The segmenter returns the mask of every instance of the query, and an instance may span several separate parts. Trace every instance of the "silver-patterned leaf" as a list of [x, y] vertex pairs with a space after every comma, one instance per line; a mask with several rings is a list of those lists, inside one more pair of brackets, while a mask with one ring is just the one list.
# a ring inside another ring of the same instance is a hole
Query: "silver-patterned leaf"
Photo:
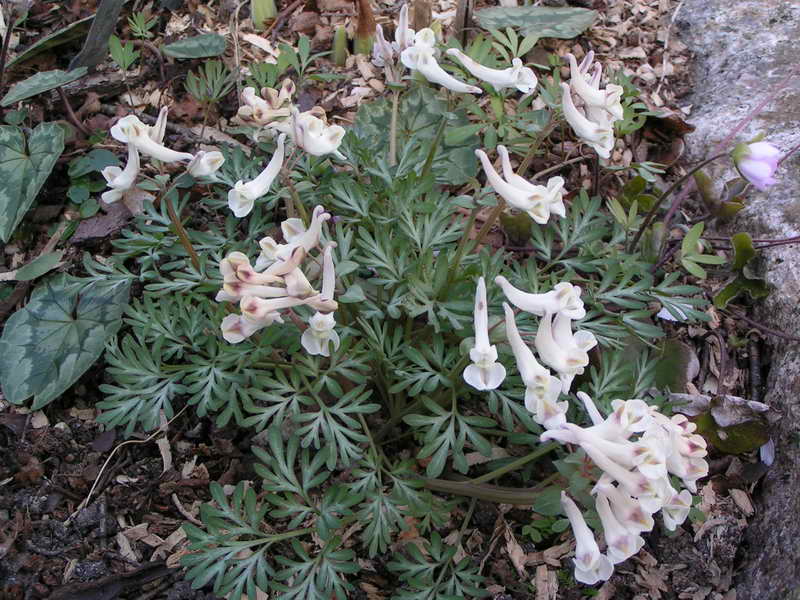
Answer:
[[189, 59], [219, 56], [225, 52], [226, 46], [225, 38], [220, 35], [211, 33], [188, 38], [163, 46], [161, 50], [165, 54], [174, 58]]
[[64, 129], [56, 123], [43, 123], [36, 127], [27, 139], [20, 128], [13, 126], [0, 126], [0, 239], [6, 243], [32, 204], [64, 148]]
[[72, 82], [84, 76], [88, 70], [86, 67], [80, 67], [69, 71], [55, 70], [40, 72], [14, 85], [0, 102], [0, 106], [6, 107], [25, 99], [57, 88]]
[[100, 356], [109, 337], [115, 334], [122, 323], [121, 317], [128, 300], [130, 285], [128, 281], [80, 286], [68, 280], [66, 275], [61, 274], [46, 279], [34, 291], [28, 304], [9, 318], [0, 339], [0, 381], [5, 398], [15, 404], [21, 404], [33, 395], [32, 409], [37, 410], [55, 399], [74, 383]]
[[494, 7], [476, 11], [475, 16], [481, 27], [489, 30], [494, 29], [501, 30], [507, 27], [518, 28], [526, 35], [532, 35], [541, 38], [549, 38], [570, 39], [579, 35], [592, 25], [597, 15], [596, 11], [577, 7], [561, 7], [519, 6], [517, 7]]

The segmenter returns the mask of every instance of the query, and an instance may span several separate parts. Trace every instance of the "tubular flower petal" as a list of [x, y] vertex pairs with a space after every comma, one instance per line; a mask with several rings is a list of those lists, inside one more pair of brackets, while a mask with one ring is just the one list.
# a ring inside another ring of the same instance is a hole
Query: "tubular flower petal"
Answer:
[[[570, 84], [573, 90], [579, 95], [586, 105], [603, 110], [609, 113], [612, 122], [623, 119], [623, 108], [621, 104], [621, 98], [624, 90], [621, 86], [614, 84], [607, 84], [604, 90], [598, 89], [602, 66], [598, 63], [595, 68], [595, 73], [588, 81], [585, 73], [579, 67], [575, 57], [571, 54], [566, 55], [569, 62], [571, 75]], [[586, 72], [590, 67], [586, 64], [585, 68]]]
[[523, 66], [521, 59], [513, 58], [511, 68], [501, 69], [494, 69], [484, 66], [457, 49], [452, 48], [447, 50], [446, 54], [455, 58], [475, 77], [490, 84], [498, 91], [507, 88], [515, 88], [525, 94], [531, 94], [536, 87], [538, 81], [532, 69]]
[[650, 513], [642, 508], [636, 499], [610, 482], [610, 478], [604, 475], [595, 487], [592, 493], [602, 493], [609, 499], [612, 510], [619, 523], [632, 532], [639, 533], [651, 531], [654, 526], [654, 521]]
[[301, 344], [306, 351], [311, 355], [330, 356], [330, 346], [332, 343], [334, 352], [339, 349], [340, 339], [338, 334], [334, 329], [336, 324], [333, 313], [325, 314], [317, 312], [309, 319], [309, 326], [303, 333], [301, 337]]
[[494, 281], [500, 286], [509, 302], [521, 310], [539, 316], [543, 316], [548, 313], [553, 314], [562, 314], [569, 319], [582, 319], [587, 315], [580, 297], [581, 289], [567, 282], [559, 282], [552, 291], [540, 294], [527, 293], [515, 288], [504, 276], [497, 276]]
[[517, 209], [526, 212], [536, 222], [540, 224], [547, 223], [551, 214], [564, 214], [563, 199], [563, 179], [559, 177], [549, 179], [547, 186], [535, 185], [514, 173], [505, 147], [497, 146], [503, 165], [504, 177], [500, 177], [485, 152], [479, 149], [475, 151], [476, 155], [480, 160], [489, 183], [492, 187], [508, 204]]
[[607, 548], [607, 556], [613, 564], [621, 563], [637, 553], [644, 546], [644, 539], [636, 533], [629, 530], [618, 521], [611, 508], [608, 497], [602, 493], [598, 493], [596, 500], [596, 508], [602, 524]]
[[577, 136], [583, 141], [594, 149], [601, 158], [608, 159], [614, 146], [614, 132], [608, 120], [600, 122], [594, 122], [581, 113], [575, 106], [573, 102], [569, 84], [562, 83], [562, 106], [565, 118]]
[[588, 585], [593, 585], [599, 581], [606, 581], [613, 572], [613, 566], [609, 558], [599, 552], [599, 548], [592, 532], [589, 528], [576, 504], [562, 491], [561, 496], [561, 505], [569, 520], [576, 540], [576, 546], [574, 562], [575, 566], [575, 579]]
[[373, 45], [372, 56], [372, 63], [379, 67], [384, 67], [393, 65], [396, 52], [394, 46], [386, 40], [381, 25], [376, 25], [375, 41]]
[[160, 109], [155, 125], [150, 127], [148, 133], [152, 140], [159, 144], [163, 144], [164, 137], [166, 132], [166, 128], [168, 113], [168, 107], [165, 106]]
[[758, 189], [762, 191], [778, 182], [774, 175], [777, 169], [781, 153], [779, 149], [770, 143], [761, 141], [749, 144], [739, 144], [733, 152], [735, 163], [741, 175], [750, 182]]
[[310, 111], [301, 113], [294, 107], [292, 113], [292, 139], [297, 146], [313, 156], [321, 156], [332, 154], [342, 160], [346, 159], [338, 150], [346, 132], [340, 125], [329, 125]]
[[487, 390], [496, 389], [501, 384], [505, 377], [506, 371], [503, 365], [497, 362], [498, 353], [495, 346], [490, 344], [488, 326], [488, 311], [485, 282], [483, 277], [480, 277], [476, 288], [474, 314], [475, 345], [470, 351], [470, 357], [473, 364], [468, 365], [463, 372], [463, 378], [469, 385], [479, 390]]
[[128, 148], [128, 160], [124, 170], [116, 166], [109, 166], [103, 169], [101, 173], [106, 180], [111, 189], [103, 193], [101, 197], [103, 201], [110, 204], [115, 202], [122, 198], [126, 193], [134, 188], [136, 179], [140, 169], [139, 153], [135, 145], [129, 143]]
[[673, 531], [680, 525], [684, 523], [690, 511], [692, 504], [692, 494], [687, 490], [682, 490], [679, 494], [675, 493], [664, 505], [662, 509], [662, 515], [665, 526], [668, 530]]
[[[469, 85], [457, 79], [444, 70], [438, 63], [434, 55], [433, 46], [415, 41], [415, 45], [404, 50], [401, 54], [401, 61], [407, 68], [418, 71], [429, 82], [440, 85], [454, 92], [464, 93], [482, 94], [482, 89]], [[416, 33], [416, 38], [425, 40], [427, 36], [419, 37], [426, 29]]]
[[566, 423], [566, 412], [569, 404], [565, 401], [557, 402], [561, 391], [561, 384], [559, 379], [550, 375], [549, 370], [538, 363], [529, 347], [525, 344], [517, 328], [514, 313], [510, 306], [504, 302], [506, 333], [516, 360], [517, 366], [526, 388], [525, 395], [525, 406], [533, 415], [535, 421], [549, 430], [560, 428]]
[[129, 115], [120, 119], [110, 130], [112, 137], [121, 142], [134, 145], [141, 154], [150, 156], [163, 162], [173, 162], [185, 160], [190, 161], [195, 157], [191, 154], [172, 150], [155, 141], [150, 134], [151, 128], [142, 123], [136, 115]]
[[591, 332], [580, 331], [573, 334], [570, 319], [561, 313], [554, 315], [547, 313], [540, 320], [535, 342], [538, 353], [543, 362], [557, 372], [562, 382], [564, 393], [568, 392], [575, 375], [582, 374], [584, 369], [589, 363], [588, 351], [598, 343]]
[[265, 195], [269, 190], [283, 165], [285, 135], [281, 134], [278, 138], [276, 150], [268, 164], [256, 178], [246, 183], [240, 180], [235, 185], [228, 193], [228, 206], [237, 218], [243, 217], [250, 213], [254, 206], [255, 200]]
[[224, 162], [224, 158], [221, 152], [215, 151], [210, 151], [206, 152], [201, 150], [195, 156], [187, 168], [189, 174], [196, 178], [200, 178], [204, 177], [216, 181], [216, 172], [221, 167]]
[[238, 110], [237, 115], [238, 120], [247, 125], [258, 127], [268, 126], [278, 121], [283, 121], [291, 115], [291, 99], [295, 90], [294, 83], [288, 78], [283, 81], [279, 91], [272, 88], [262, 88], [260, 96], [254, 87], [247, 87], [242, 90], [241, 97], [243, 104]]
[[402, 7], [399, 14], [399, 19], [397, 28], [395, 32], [395, 39], [394, 44], [396, 52], [401, 52], [412, 45], [414, 42], [415, 34], [414, 30], [409, 27], [409, 12], [408, 3], [405, 3]]
[[221, 323], [221, 329], [223, 337], [228, 343], [236, 344], [241, 342], [266, 326], [263, 322], [256, 322], [245, 318], [240, 315], [231, 314], [226, 316]]

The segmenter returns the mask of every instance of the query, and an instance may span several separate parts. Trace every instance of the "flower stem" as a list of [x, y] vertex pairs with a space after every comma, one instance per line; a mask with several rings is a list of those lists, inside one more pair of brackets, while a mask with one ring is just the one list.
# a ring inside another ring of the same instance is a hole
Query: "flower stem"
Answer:
[[444, 492], [497, 503], [529, 506], [533, 504], [536, 498], [544, 487], [558, 477], [560, 473], [555, 473], [533, 487], [523, 488], [515, 488], [496, 486], [483, 483], [475, 484], [470, 481], [454, 481], [442, 479], [431, 479], [425, 478], [421, 479], [423, 486], [434, 491]]
[[710, 163], [728, 155], [727, 151], [705, 160], [693, 168], [682, 177], [671, 185], [667, 190], [658, 200], [647, 214], [644, 221], [631, 242], [628, 248], [628, 253], [633, 252], [644, 233], [648, 229], [655, 217], [664, 200], [670, 196], [681, 186], [687, 181], [698, 171]]
[[390, 124], [389, 153], [388, 162], [389, 166], [395, 166], [397, 163], [397, 126], [399, 107], [399, 100], [400, 94], [398, 90], [393, 90], [391, 120]]
[[556, 442], [543, 445], [538, 448], [533, 452], [479, 477], [469, 480], [473, 484], [480, 484], [497, 478], [507, 473], [518, 469], [528, 463], [538, 459], [558, 447], [560, 444]]
[[447, 120], [446, 116], [442, 116], [435, 136], [433, 140], [425, 163], [421, 175], [423, 179], [431, 172], [435, 156], [439, 146], [443, 138]]
[[183, 246], [189, 255], [191, 261], [195, 269], [200, 273], [200, 263], [199, 258], [184, 228], [169, 196], [175, 190], [175, 182], [163, 193], [162, 198], [166, 206], [169, 217]]

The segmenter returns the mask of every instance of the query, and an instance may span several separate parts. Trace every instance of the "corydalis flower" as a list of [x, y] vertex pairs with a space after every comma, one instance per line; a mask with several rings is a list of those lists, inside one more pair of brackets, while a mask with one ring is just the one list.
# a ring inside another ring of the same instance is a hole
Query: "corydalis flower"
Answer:
[[124, 170], [117, 166], [107, 166], [101, 172], [111, 189], [103, 193], [101, 197], [103, 201], [109, 204], [113, 203], [121, 199], [128, 192], [134, 188], [136, 179], [140, 169], [139, 153], [135, 145], [129, 143], [128, 148], [128, 160]]
[[546, 186], [534, 185], [514, 173], [506, 148], [502, 146], [498, 146], [503, 166], [504, 177], [500, 176], [483, 150], [478, 149], [474, 152], [481, 162], [489, 183], [495, 191], [512, 207], [525, 212], [536, 222], [540, 224], [547, 223], [551, 214], [564, 216], [565, 212], [563, 201], [563, 188], [564, 180], [560, 177], [551, 178]]
[[216, 173], [224, 162], [224, 157], [220, 151], [204, 151], [200, 150], [195, 156], [188, 166], [187, 170], [189, 174], [196, 178], [205, 178], [211, 181], [216, 181]]
[[470, 351], [470, 358], [473, 364], [467, 366], [463, 373], [464, 380], [471, 386], [479, 390], [488, 390], [495, 389], [501, 384], [505, 377], [506, 371], [503, 365], [497, 362], [498, 353], [495, 346], [490, 344], [488, 328], [488, 311], [485, 282], [483, 277], [480, 276], [476, 290], [474, 314], [475, 345]]
[[621, 98], [624, 91], [622, 86], [614, 84], [607, 84], [603, 90], [600, 89], [600, 81], [602, 74], [602, 67], [599, 63], [595, 63], [593, 75], [588, 76], [592, 66], [594, 52], [589, 52], [579, 67], [575, 55], [567, 54], [566, 56], [570, 65], [570, 86], [584, 102], [587, 108], [603, 110], [609, 113], [612, 122], [623, 119], [623, 108], [621, 104]]
[[157, 127], [152, 129], [143, 123], [134, 115], [129, 115], [120, 119], [110, 130], [112, 137], [120, 142], [134, 145], [141, 154], [150, 156], [163, 162], [190, 161], [195, 157], [191, 154], [175, 151], [162, 145], [153, 138], [163, 137], [163, 131]]
[[538, 363], [531, 350], [523, 340], [517, 328], [514, 313], [510, 306], [504, 302], [506, 334], [514, 355], [519, 372], [526, 387], [525, 394], [525, 408], [533, 414], [534, 420], [548, 429], [560, 428], [566, 424], [567, 401], [558, 402], [561, 389], [561, 381], [556, 377], [551, 376], [549, 370]]
[[490, 84], [498, 91], [507, 88], [515, 88], [525, 94], [531, 94], [536, 87], [538, 81], [532, 69], [523, 66], [521, 59], [513, 58], [511, 68], [501, 69], [494, 69], [484, 66], [457, 49], [452, 48], [445, 51], [448, 55], [456, 58], [471, 75]]
[[330, 356], [330, 346], [333, 345], [333, 351], [339, 350], [340, 340], [338, 333], [334, 329], [336, 324], [333, 312], [325, 315], [317, 311], [309, 320], [309, 326], [303, 333], [301, 337], [301, 344], [306, 351], [311, 355]]
[[567, 282], [560, 282], [549, 292], [538, 294], [524, 292], [516, 288], [503, 276], [496, 276], [495, 281], [501, 288], [507, 299], [519, 309], [538, 316], [543, 316], [547, 313], [554, 314], [561, 314], [570, 319], [576, 320], [584, 318], [586, 314], [583, 302], [580, 298], [582, 289]]
[[436, 60], [435, 53], [435, 34], [431, 29], [427, 28], [415, 33], [414, 44], [402, 51], [400, 57], [402, 62], [407, 68], [417, 71], [427, 80], [455, 92], [481, 94], [482, 90], [477, 87], [467, 84], [457, 79], [443, 69]]
[[621, 563], [637, 553], [644, 546], [644, 540], [638, 533], [628, 529], [618, 521], [611, 508], [608, 497], [599, 492], [596, 499], [596, 508], [603, 527], [604, 537], [607, 547], [607, 556], [613, 564]]
[[774, 177], [781, 154], [780, 150], [770, 143], [761, 141], [753, 143], [737, 145], [732, 155], [739, 172], [758, 189], [762, 191], [778, 182]]
[[284, 153], [285, 133], [278, 137], [276, 150], [268, 164], [256, 178], [246, 183], [241, 180], [237, 181], [233, 189], [228, 191], [228, 206], [237, 218], [244, 217], [252, 211], [255, 201], [267, 193], [283, 165]]
[[576, 546], [574, 562], [575, 566], [574, 576], [577, 581], [593, 586], [596, 582], [608, 580], [613, 572], [613, 566], [609, 558], [599, 552], [599, 548], [593, 534], [589, 528], [576, 504], [562, 491], [561, 496], [561, 505], [569, 520], [576, 540]]
[[237, 116], [243, 123], [260, 127], [266, 126], [274, 122], [287, 119], [291, 114], [291, 99], [295, 91], [294, 83], [288, 78], [282, 82], [280, 90], [269, 88], [262, 88], [260, 97], [254, 87], [247, 87], [242, 90], [241, 97], [243, 104], [237, 112]]
[[535, 340], [535, 344], [539, 355], [543, 362], [557, 372], [562, 382], [564, 394], [568, 392], [575, 375], [582, 374], [589, 362], [588, 351], [598, 344], [592, 332], [580, 331], [573, 333], [570, 318], [561, 313], [554, 315], [547, 313], [540, 321]]
[[314, 112], [324, 117], [324, 111], [310, 111], [300, 113], [297, 108], [292, 108], [292, 114], [291, 133], [294, 143], [305, 152], [314, 156], [321, 156], [332, 154], [341, 160], [346, 159], [338, 150], [346, 132], [340, 125], [330, 125], [322, 118], [315, 116]]
[[319, 245], [322, 226], [332, 216], [319, 204], [314, 209], [308, 229], [300, 219], [292, 218], [285, 220], [280, 227], [286, 244], [278, 244], [272, 237], [268, 236], [259, 241], [261, 253], [256, 262], [255, 268], [259, 271], [265, 268], [270, 269], [275, 263], [289, 260], [296, 249], [301, 248], [307, 253]]
[[615, 143], [612, 123], [610, 117], [604, 120], [593, 121], [579, 111], [573, 102], [570, 85], [562, 82], [562, 107], [565, 118], [577, 136], [584, 142], [593, 148], [601, 158], [608, 159]]

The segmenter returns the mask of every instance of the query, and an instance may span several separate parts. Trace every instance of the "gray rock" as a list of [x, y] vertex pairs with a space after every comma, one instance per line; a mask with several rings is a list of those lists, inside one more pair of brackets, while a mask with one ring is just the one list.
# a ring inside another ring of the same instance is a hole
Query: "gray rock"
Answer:
[[[763, 131], [769, 140], [786, 152], [800, 141], [800, 2], [774, 0], [684, 0], [675, 24], [682, 41], [694, 52], [693, 94], [685, 100], [693, 105], [690, 122], [698, 128], [688, 139], [688, 153], [693, 160], [710, 154], [740, 120], [746, 117], [793, 70], [795, 75], [757, 117], [737, 136], [742, 142]], [[735, 580], [738, 600], [782, 600], [800, 598], [800, 439], [800, 344], [773, 337], [765, 402], [783, 415], [774, 430], [776, 461], [756, 490], [757, 512], [745, 533], [741, 566]], [[775, 239], [800, 235], [800, 154], [795, 154], [781, 165], [780, 183], [765, 193], [750, 193], [748, 205], [731, 224], [720, 228], [723, 233], [747, 231], [755, 238]], [[763, 250], [760, 269], [774, 290], [756, 310], [756, 317], [767, 326], [790, 336], [800, 336], [800, 244]], [[734, 178], [735, 172], [729, 167], [717, 167], [713, 173], [718, 181]]]

